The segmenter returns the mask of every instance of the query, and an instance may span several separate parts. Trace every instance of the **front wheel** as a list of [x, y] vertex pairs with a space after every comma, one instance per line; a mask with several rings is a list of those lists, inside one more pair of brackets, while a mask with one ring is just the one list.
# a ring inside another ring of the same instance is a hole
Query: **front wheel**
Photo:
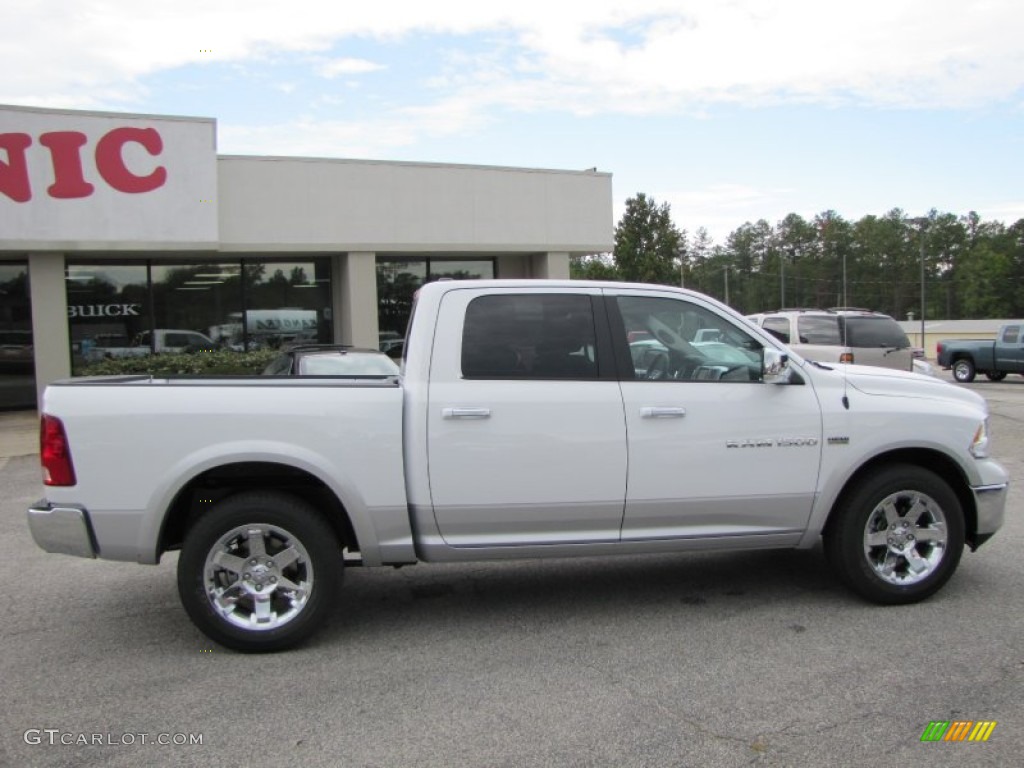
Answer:
[[841, 501], [826, 532], [824, 541], [826, 554], [839, 579], [864, 598], [880, 604], [905, 604], [920, 601], [935, 593], [952, 575], [956, 569], [964, 547], [964, 518], [958, 498], [946, 482], [931, 471], [913, 465], [895, 465], [875, 471], [858, 481], [856, 490]]
[[1007, 377], [1007, 373], [1003, 371], [995, 371], [993, 372], [987, 372], [986, 375], [989, 380], [995, 382], [1001, 381]]
[[972, 361], [967, 358], [961, 358], [954, 362], [952, 371], [955, 380], [961, 383], [969, 383], [974, 380], [976, 373], [975, 367]]
[[313, 507], [290, 495], [273, 492], [246, 492], [228, 498], [200, 518], [186, 534], [178, 564], [178, 589], [184, 608], [197, 627], [217, 643], [244, 652], [275, 651], [289, 648], [308, 638], [323, 621], [332, 606], [343, 563], [336, 536], [326, 521]]

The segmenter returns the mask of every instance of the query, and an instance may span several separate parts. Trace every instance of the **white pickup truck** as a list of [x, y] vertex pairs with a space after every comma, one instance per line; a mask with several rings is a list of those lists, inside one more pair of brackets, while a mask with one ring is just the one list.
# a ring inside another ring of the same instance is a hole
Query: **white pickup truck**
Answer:
[[1003, 468], [988, 456], [987, 409], [981, 396], [936, 379], [888, 369], [808, 363], [725, 306], [697, 293], [665, 287], [571, 281], [445, 281], [422, 287], [411, 320], [401, 376], [359, 380], [325, 377], [223, 379], [115, 377], [58, 382], [46, 389], [40, 447], [47, 496], [27, 512], [34, 539], [45, 551], [156, 564], [165, 552], [179, 549], [178, 586], [185, 610], [202, 631], [221, 644], [240, 650], [279, 650], [307, 638], [332, 609], [342, 567], [500, 559], [768, 548], [810, 548], [821, 542], [839, 578], [860, 595], [878, 603], [911, 603], [935, 593], [954, 573], [966, 542], [973, 550], [1002, 525], [1008, 480]]

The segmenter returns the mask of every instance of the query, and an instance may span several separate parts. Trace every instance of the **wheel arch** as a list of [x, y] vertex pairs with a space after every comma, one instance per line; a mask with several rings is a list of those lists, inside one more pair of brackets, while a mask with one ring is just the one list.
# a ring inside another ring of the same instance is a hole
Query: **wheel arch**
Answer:
[[940, 451], [926, 448], [906, 448], [894, 450], [874, 456], [859, 467], [846, 481], [832, 502], [825, 524], [822, 529], [822, 536], [826, 535], [839, 518], [837, 511], [865, 476], [882, 467], [897, 464], [913, 465], [934, 473], [948, 484], [960, 503], [964, 518], [966, 541], [972, 549], [976, 548], [977, 514], [975, 499], [965, 472], [958, 462]]
[[157, 544], [157, 558], [167, 551], [179, 549], [187, 531], [204, 513], [223, 500], [242, 492], [254, 490], [275, 490], [290, 494], [323, 511], [324, 517], [338, 538], [339, 543], [354, 553], [360, 550], [359, 540], [349, 512], [333, 490], [321, 479], [307, 470], [280, 462], [266, 461], [236, 461], [211, 467], [195, 475], [178, 490], [164, 515]]

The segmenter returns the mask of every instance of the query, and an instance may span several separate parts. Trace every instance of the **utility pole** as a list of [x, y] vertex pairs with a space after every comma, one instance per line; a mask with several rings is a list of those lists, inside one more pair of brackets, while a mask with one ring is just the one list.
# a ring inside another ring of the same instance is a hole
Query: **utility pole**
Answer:
[[784, 275], [785, 266], [784, 249], [780, 248], [779, 252], [780, 264], [780, 302], [779, 309], [785, 308], [786, 304], [785, 295], [785, 273]]
[[921, 348], [926, 350], [925, 334], [926, 332], [925, 324], [926, 290], [926, 271], [925, 267], [926, 249], [926, 238], [930, 228], [931, 220], [926, 217], [920, 217], [909, 220], [919, 227], [920, 278], [920, 344]]
[[926, 288], [925, 279], [925, 230], [922, 226], [920, 250], [920, 289], [921, 311], [921, 348], [925, 349], [925, 292]]
[[842, 306], [846, 307], [849, 306], [847, 296], [847, 259], [846, 250], [844, 247], [842, 259]]

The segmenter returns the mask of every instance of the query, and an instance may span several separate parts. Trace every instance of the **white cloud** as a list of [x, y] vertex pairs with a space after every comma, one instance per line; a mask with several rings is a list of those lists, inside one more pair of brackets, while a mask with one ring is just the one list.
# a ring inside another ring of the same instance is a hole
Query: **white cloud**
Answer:
[[976, 211], [983, 220], [995, 220], [1000, 221], [1009, 226], [1024, 218], [1024, 200], [999, 202], [991, 205], [984, 205], [975, 209]]
[[[715, 244], [724, 245], [729, 234], [746, 222], [753, 222], [763, 218], [773, 225], [793, 211], [795, 206], [795, 190], [781, 187], [763, 188], [750, 185], [727, 182], [720, 182], [699, 189], [667, 190], [654, 196], [658, 204], [666, 203], [670, 205], [673, 221], [692, 237], [698, 227], [705, 227]], [[615, 217], [618, 222], [625, 209], [625, 198], [615, 202]]]
[[257, 126], [246, 126], [218, 123], [218, 151], [223, 154], [281, 154], [281, 148], [286, 148], [289, 156], [376, 159], [391, 158], [397, 149], [414, 145], [430, 128], [422, 123], [400, 117], [390, 118], [386, 117], [358, 122], [315, 119], [311, 117], [302, 117], [285, 123]]
[[[146, 74], [207, 61], [246, 62], [292, 52], [323, 52], [340, 41], [358, 37], [392, 41], [414, 33], [455, 35], [501, 31], [515, 43], [510, 56], [489, 74], [502, 77], [488, 100], [511, 108], [640, 113], [685, 108], [713, 102], [771, 103], [786, 100], [920, 106], [967, 106], [1012, 98], [1024, 85], [1024, 51], [1018, 41], [1024, 22], [1024, 5], [1017, 0], [862, 0], [855, 2], [808, 0], [630, 0], [591, 0], [587, 4], [512, 0], [467, 4], [461, 0], [399, 1], [357, 5], [326, 0], [298, 1], [284, 11], [272, 0], [81, 0], [69, 6], [65, 0], [4, 3], [0, 18], [5, 39], [0, 48], [0, 100], [37, 103], [93, 101], [99, 103], [130, 97]], [[331, 63], [341, 75], [370, 71], [362, 59], [341, 59]]]
[[332, 79], [342, 75], [352, 75], [370, 73], [384, 69], [384, 66], [365, 59], [349, 58], [341, 58], [322, 62], [317, 68], [317, 73], [322, 77]]

